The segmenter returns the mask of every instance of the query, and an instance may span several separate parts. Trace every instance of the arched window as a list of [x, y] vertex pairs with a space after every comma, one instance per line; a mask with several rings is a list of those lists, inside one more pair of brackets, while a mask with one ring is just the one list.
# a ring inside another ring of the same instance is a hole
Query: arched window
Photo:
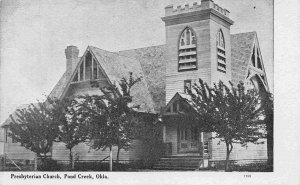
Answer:
[[196, 41], [196, 36], [194, 32], [188, 27], [186, 28], [185, 28], [180, 37], [178, 51], [178, 71], [194, 70], [197, 69], [197, 60]]
[[217, 70], [223, 73], [226, 73], [226, 60], [225, 43], [224, 36], [222, 30], [220, 29], [217, 34], [217, 39], [216, 37], [217, 43]]

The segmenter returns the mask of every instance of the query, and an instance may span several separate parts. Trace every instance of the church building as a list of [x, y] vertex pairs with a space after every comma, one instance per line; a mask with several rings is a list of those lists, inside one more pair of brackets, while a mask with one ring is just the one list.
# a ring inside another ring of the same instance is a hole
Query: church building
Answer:
[[[93, 46], [88, 46], [82, 56], [78, 56], [79, 52], [76, 46], [69, 46], [65, 49], [66, 59], [66, 70], [50, 94], [50, 98], [74, 97], [85, 94], [100, 94], [99, 89], [91, 87], [90, 80], [98, 80], [101, 87], [116, 83], [131, 72], [137, 77], [142, 76], [142, 81], [132, 88], [133, 103], [140, 106], [139, 112], [153, 115], [160, 119], [163, 125], [161, 138], [165, 145], [166, 153], [155, 167], [159, 169], [167, 168], [164, 161], [171, 160], [177, 161], [182, 159], [182, 161], [204, 159], [203, 167], [212, 166], [226, 159], [226, 145], [217, 139], [210, 139], [213, 133], [207, 133], [200, 130], [191, 123], [191, 119], [187, 115], [185, 110], [191, 110], [190, 105], [187, 100], [189, 98], [187, 91], [200, 78], [209, 84], [221, 81], [226, 82], [231, 81], [234, 85], [242, 81], [249, 87], [253, 87], [261, 91], [269, 91], [267, 79], [258, 40], [257, 33], [253, 32], [231, 34], [230, 27], [235, 23], [230, 18], [230, 12], [226, 9], [221, 7], [211, 0], [201, 0], [201, 4], [194, 3], [192, 6], [188, 5], [176, 7], [172, 5], [165, 7], [165, 16], [161, 18], [165, 25], [166, 44], [116, 52], [107, 51]], [[250, 144], [246, 147], [235, 144], [229, 160], [245, 162], [267, 159], [267, 148], [266, 143], [258, 145]], [[33, 160], [34, 154], [15, 143], [4, 134], [4, 153], [12, 159], [22, 159]], [[87, 145], [82, 143], [75, 147], [80, 160], [100, 160], [108, 155], [108, 151], [94, 151]], [[143, 143], [136, 139], [128, 151], [121, 151], [120, 160], [132, 161], [141, 159], [141, 147]], [[51, 157], [56, 160], [68, 160], [68, 151], [62, 143], [54, 143], [52, 148]], [[174, 167], [192, 169], [197, 167], [198, 163], [181, 163]], [[11, 121], [9, 117], [2, 126], [4, 128]], [[116, 156], [116, 147], [112, 155]]]

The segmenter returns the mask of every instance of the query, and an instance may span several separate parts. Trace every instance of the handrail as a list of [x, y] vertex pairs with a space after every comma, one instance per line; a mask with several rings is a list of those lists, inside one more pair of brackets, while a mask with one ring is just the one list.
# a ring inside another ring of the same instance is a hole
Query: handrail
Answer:
[[22, 170], [13, 160], [8, 157], [9, 156], [5, 154], [7, 153], [4, 154], [6, 158], [8, 158], [21, 172]]
[[100, 159], [100, 164], [103, 160], [104, 161], [111, 156], [109, 156], [108, 154], [108, 156], [101, 160]]

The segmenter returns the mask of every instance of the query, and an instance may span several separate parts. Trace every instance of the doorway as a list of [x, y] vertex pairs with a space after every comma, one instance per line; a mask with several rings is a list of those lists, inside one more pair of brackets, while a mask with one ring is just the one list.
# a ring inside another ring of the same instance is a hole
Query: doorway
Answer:
[[191, 126], [182, 126], [178, 128], [178, 135], [179, 133], [178, 141], [179, 147], [179, 152], [184, 153], [195, 152], [199, 152], [199, 130], [197, 127]]

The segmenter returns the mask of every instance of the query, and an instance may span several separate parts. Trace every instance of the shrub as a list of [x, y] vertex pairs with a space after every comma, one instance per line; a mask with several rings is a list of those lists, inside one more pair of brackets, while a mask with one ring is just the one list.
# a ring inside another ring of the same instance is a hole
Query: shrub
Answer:
[[138, 138], [142, 141], [143, 145], [142, 152], [142, 163], [138, 164], [140, 168], [152, 168], [152, 167], [160, 158], [163, 155], [164, 151], [164, 145], [162, 139], [162, 124], [156, 122], [156, 117], [154, 116], [145, 116], [143, 117], [143, 121], [144, 123], [140, 125]]
[[59, 165], [56, 160], [50, 159], [45, 159], [45, 160], [42, 164], [38, 166], [38, 171], [60, 171], [64, 168], [63, 167], [60, 163]]
[[257, 172], [271, 172], [273, 171], [273, 167], [265, 163], [250, 163], [252, 164], [242, 165], [233, 165], [231, 169], [231, 171], [240, 171]]

